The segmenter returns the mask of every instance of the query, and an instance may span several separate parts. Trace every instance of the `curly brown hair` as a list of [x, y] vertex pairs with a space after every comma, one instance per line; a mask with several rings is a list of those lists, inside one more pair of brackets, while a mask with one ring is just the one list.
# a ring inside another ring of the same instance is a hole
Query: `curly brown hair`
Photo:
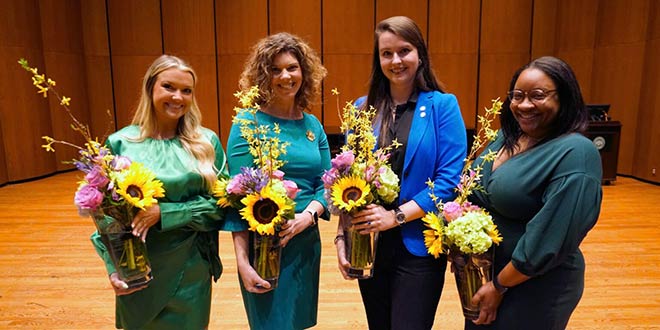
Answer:
[[303, 80], [300, 88], [295, 98], [295, 103], [299, 108], [308, 110], [321, 93], [321, 83], [327, 72], [316, 52], [303, 40], [299, 37], [285, 32], [281, 32], [261, 39], [252, 49], [251, 53], [247, 59], [239, 81], [240, 90], [246, 91], [256, 85], [260, 90], [260, 97], [256, 100], [259, 105], [267, 105], [272, 99], [272, 68], [275, 57], [281, 53], [287, 52], [295, 56], [301, 67]]

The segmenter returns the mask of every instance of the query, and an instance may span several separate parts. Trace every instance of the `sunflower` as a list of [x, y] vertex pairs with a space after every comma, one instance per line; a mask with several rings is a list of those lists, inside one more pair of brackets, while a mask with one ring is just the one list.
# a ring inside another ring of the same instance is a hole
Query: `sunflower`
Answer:
[[262, 235], [273, 235], [275, 232], [275, 227], [287, 220], [286, 215], [292, 211], [292, 204], [287, 202], [288, 198], [284, 195], [280, 195], [271, 189], [270, 185], [266, 185], [259, 193], [255, 193], [249, 194], [240, 201], [246, 206], [240, 210], [240, 214], [249, 223], [249, 230], [256, 231]]
[[157, 202], [156, 197], [164, 197], [164, 190], [162, 186], [162, 182], [156, 179], [154, 173], [138, 162], [133, 162], [127, 170], [121, 172], [117, 179], [117, 193], [123, 197], [129, 204], [144, 210], [147, 207]]
[[232, 205], [231, 201], [229, 200], [229, 196], [226, 190], [227, 185], [229, 180], [225, 178], [222, 178], [215, 181], [212, 191], [214, 197], [218, 198], [217, 205], [223, 208]]
[[335, 206], [349, 213], [367, 204], [368, 200], [367, 200], [370, 190], [367, 182], [363, 179], [356, 176], [349, 176], [338, 179], [331, 187], [332, 192], [331, 193], [332, 200]]
[[427, 227], [432, 228], [423, 231], [424, 237], [424, 243], [427, 248], [428, 252], [436, 258], [438, 258], [440, 254], [444, 252], [444, 244], [443, 240], [444, 230], [444, 225], [442, 220], [434, 213], [428, 213], [421, 219], [426, 223]]

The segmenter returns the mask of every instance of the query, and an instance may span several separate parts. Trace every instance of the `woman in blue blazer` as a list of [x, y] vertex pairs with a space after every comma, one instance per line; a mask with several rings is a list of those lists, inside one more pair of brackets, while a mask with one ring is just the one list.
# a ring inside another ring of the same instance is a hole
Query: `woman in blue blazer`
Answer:
[[[365, 231], [379, 233], [374, 273], [372, 278], [358, 281], [370, 329], [431, 329], [442, 290], [447, 258], [434, 259], [426, 250], [423, 236], [424, 224], [420, 219], [427, 212], [435, 209], [426, 181], [434, 181], [434, 195], [445, 201], [453, 199], [466, 152], [466, 131], [455, 96], [443, 92], [431, 69], [429, 56], [421, 32], [415, 22], [406, 17], [398, 16], [383, 20], [377, 26], [375, 32], [372, 74], [368, 96], [358, 99], [358, 105], [363, 107], [374, 106], [377, 110], [374, 126], [379, 146], [389, 145], [395, 139], [403, 145], [393, 151], [389, 163], [400, 178], [401, 189], [398, 200], [392, 205], [370, 205], [354, 215], [354, 223]], [[349, 264], [344, 257], [343, 244], [337, 244], [339, 267], [346, 279]]]

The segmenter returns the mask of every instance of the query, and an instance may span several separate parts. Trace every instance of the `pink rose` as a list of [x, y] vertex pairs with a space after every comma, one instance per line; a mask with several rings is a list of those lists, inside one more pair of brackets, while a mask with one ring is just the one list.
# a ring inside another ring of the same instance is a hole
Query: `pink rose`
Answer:
[[100, 166], [94, 166], [91, 171], [86, 174], [85, 179], [89, 185], [98, 188], [104, 188], [108, 184], [110, 180], [106, 176], [103, 170]]
[[462, 207], [465, 212], [479, 211], [480, 209], [480, 207], [475, 205], [472, 205], [469, 201], [468, 203], [467, 201], [463, 203]]
[[450, 222], [462, 216], [463, 212], [462, 206], [455, 202], [449, 202], [444, 204], [443, 211], [443, 215], [445, 219], [449, 222]]
[[283, 180], [284, 174], [284, 172], [280, 170], [276, 170], [272, 172], [272, 177], [281, 180]]
[[77, 207], [81, 209], [87, 209], [96, 210], [101, 204], [103, 200], [103, 195], [96, 187], [89, 185], [82, 185], [75, 194], [74, 202]]
[[330, 189], [337, 179], [339, 175], [338, 170], [335, 168], [331, 168], [330, 170], [326, 170], [322, 176], [322, 180], [326, 189]]
[[229, 181], [226, 187], [227, 192], [231, 194], [241, 195], [245, 192], [242, 189], [242, 184], [241, 182], [244, 176], [242, 174], [238, 174], [233, 178]]
[[290, 180], [283, 180], [282, 182], [287, 192], [287, 196], [292, 199], [296, 199], [295, 198], [297, 194], [300, 190], [295, 182]]
[[[375, 177], [376, 171], [375, 167], [372, 165], [370, 165], [366, 167], [365, 172], [365, 180], [368, 182], [370, 182], [376, 179]], [[378, 174], [380, 174], [379, 172]]]

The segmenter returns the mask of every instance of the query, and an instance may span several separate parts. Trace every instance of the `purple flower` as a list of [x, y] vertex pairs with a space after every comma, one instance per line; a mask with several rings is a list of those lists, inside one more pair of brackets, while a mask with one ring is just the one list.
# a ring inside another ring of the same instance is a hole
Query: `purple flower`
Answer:
[[114, 170], [119, 171], [124, 170], [129, 168], [131, 164], [131, 162], [130, 158], [123, 156], [114, 156], [113, 160], [111, 162], [111, 166], [112, 166]]
[[241, 167], [241, 173], [234, 176], [227, 185], [227, 190], [230, 194], [243, 195], [261, 191], [262, 188], [269, 182], [269, 178], [260, 170], [247, 167]]
[[246, 193], [243, 189], [242, 181], [244, 181], [243, 178], [245, 175], [241, 174], [237, 174], [239, 175], [234, 176], [228, 183], [226, 188], [227, 192], [231, 194], [242, 195], [246, 194]]
[[96, 187], [88, 185], [82, 185], [75, 194], [74, 202], [77, 207], [81, 209], [87, 209], [96, 210], [101, 204], [103, 200], [103, 195]]
[[103, 170], [100, 166], [94, 166], [87, 174], [84, 179], [89, 183], [87, 184], [96, 188], [104, 188], [108, 184], [110, 180], [106, 176]]
[[456, 219], [461, 216], [462, 216], [463, 212], [463, 208], [458, 203], [454, 202], [448, 202], [444, 204], [443, 211], [443, 215], [445, 219], [449, 222], [450, 222]]
[[77, 169], [85, 173], [89, 172], [91, 170], [91, 166], [88, 164], [84, 162], [76, 160], [76, 161], [73, 162]]

